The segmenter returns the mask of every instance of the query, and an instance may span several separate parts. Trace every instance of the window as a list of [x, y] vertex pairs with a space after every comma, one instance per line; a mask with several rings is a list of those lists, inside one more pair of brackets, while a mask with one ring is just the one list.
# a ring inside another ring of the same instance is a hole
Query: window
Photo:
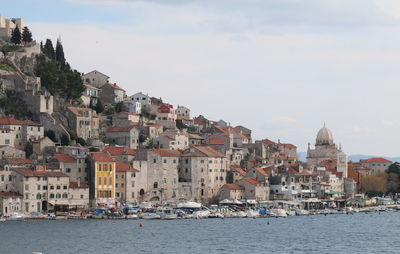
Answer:
[[70, 167], [69, 169], [68, 167], [66, 170], [67, 173], [70, 173], [71, 171]]
[[121, 178], [124, 179], [124, 175], [121, 175]]
[[4, 182], [4, 175], [1, 175], [1, 181]]
[[42, 198], [41, 194], [37, 194], [36, 197], [36, 199], [40, 200]]
[[133, 171], [133, 173], [131, 173], [131, 177], [136, 177], [136, 175]]
[[48, 186], [43, 186], [43, 190], [47, 190], [48, 188]]
[[105, 164], [103, 166], [104, 171], [108, 171], [108, 166], [109, 165]]
[[60, 190], [61, 188], [61, 186], [59, 185], [57, 185], [57, 190]]
[[157, 189], [155, 188], [158, 188], [158, 183], [156, 182], [154, 182], [153, 187], [153, 188]]
[[29, 185], [27, 183], [25, 186], [25, 190], [29, 190]]
[[12, 176], [10, 175], [9, 174], [8, 181], [12, 181]]
[[121, 188], [124, 188], [124, 184], [122, 182], [121, 184]]
[[61, 194], [56, 194], [56, 198], [61, 198]]
[[51, 190], [54, 190], [54, 186], [52, 184], [50, 187]]
[[167, 163], [167, 160], [165, 158], [163, 162], [166, 163]]
[[118, 183], [117, 184], [116, 182], [115, 187], [118, 188]]
[[156, 159], [153, 159], [153, 163], [156, 163]]
[[84, 197], [84, 195], [80, 195], [80, 198], [83, 199]]
[[68, 188], [65, 184], [63, 187], [64, 191], [65, 190]]
[[50, 198], [54, 198], [54, 194], [52, 194], [54, 193], [50, 194]]
[[68, 194], [67, 193], [63, 193], [62, 197], [64, 198], [68, 198]]
[[39, 185], [37, 185], [37, 190], [41, 190], [41, 186]]
[[5, 143], [6, 145], [10, 144], [10, 140], [9, 139], [5, 139]]

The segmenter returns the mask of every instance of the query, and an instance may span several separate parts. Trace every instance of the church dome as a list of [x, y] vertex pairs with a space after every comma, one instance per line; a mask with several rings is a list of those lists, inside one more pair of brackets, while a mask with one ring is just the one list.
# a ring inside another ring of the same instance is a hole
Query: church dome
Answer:
[[325, 127], [325, 123], [323, 127], [318, 132], [316, 140], [316, 145], [334, 145], [333, 141], [333, 137], [332, 133], [329, 129]]

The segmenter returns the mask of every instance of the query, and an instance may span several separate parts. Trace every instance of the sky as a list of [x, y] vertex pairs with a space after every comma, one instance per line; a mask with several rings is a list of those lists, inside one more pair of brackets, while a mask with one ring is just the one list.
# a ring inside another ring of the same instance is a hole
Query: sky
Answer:
[[192, 110], [192, 116], [203, 115], [212, 120], [222, 119], [233, 125], [242, 125], [252, 129], [254, 139], [267, 138], [295, 144], [299, 151], [306, 151], [308, 142], [314, 145], [317, 131], [325, 124], [332, 131], [335, 142], [348, 154], [364, 154], [380, 156], [399, 156], [400, 131], [400, 1], [394, 0], [141, 0], [15, 0], [1, 3], [0, 12], [5, 17], [23, 17], [37, 41], [61, 38], [67, 59], [73, 68], [85, 73], [96, 69], [110, 76], [111, 80], [126, 89], [128, 96], [141, 91], [176, 106], [183, 105]]

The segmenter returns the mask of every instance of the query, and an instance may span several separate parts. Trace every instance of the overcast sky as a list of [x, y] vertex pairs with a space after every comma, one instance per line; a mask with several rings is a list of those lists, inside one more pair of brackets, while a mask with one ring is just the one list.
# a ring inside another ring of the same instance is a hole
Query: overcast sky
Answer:
[[60, 35], [67, 59], [73, 67], [82, 72], [87, 72], [96, 69], [110, 76], [112, 81], [124, 87], [129, 95], [142, 91], [174, 105], [185, 105], [192, 110], [193, 115], [202, 114], [212, 120], [223, 119], [233, 125], [240, 124], [252, 129], [254, 138], [267, 138], [296, 144], [300, 151], [306, 151], [308, 142], [314, 144], [316, 133], [325, 124], [332, 130], [336, 144], [340, 143], [347, 154], [361, 154], [399, 156], [400, 131], [400, 1], [394, 0], [219, 0], [73, 0], [65, 1], [43, 0], [3, 1], [0, 11], [3, 16], [24, 18], [38, 41], [50, 38], [55, 41]]

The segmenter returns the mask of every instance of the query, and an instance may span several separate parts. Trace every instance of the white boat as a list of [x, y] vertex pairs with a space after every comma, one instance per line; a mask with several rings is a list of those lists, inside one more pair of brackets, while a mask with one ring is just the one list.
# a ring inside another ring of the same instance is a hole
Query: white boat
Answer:
[[159, 219], [162, 217], [158, 214], [154, 213], [143, 213], [141, 216], [142, 219]]
[[240, 211], [236, 212], [231, 212], [226, 214], [225, 217], [226, 218], [243, 218], [247, 217], [247, 216], [246, 212]]
[[126, 217], [124, 218], [129, 219], [137, 219], [140, 217], [136, 214], [129, 214], [124, 216]]
[[13, 214], [9, 217], [6, 219], [9, 221], [21, 221], [25, 220], [25, 216], [21, 214], [15, 213]]
[[209, 214], [210, 216], [210, 211], [206, 210], [200, 210], [202, 211], [197, 211], [193, 213], [193, 218], [199, 219], [208, 218]]
[[309, 215], [309, 212], [307, 210], [301, 209], [295, 209], [295, 211], [296, 215], [300, 216], [305, 215]]
[[247, 210], [246, 213], [246, 217], [251, 218], [255, 218], [260, 216], [259, 211], [255, 210]]
[[0, 218], [0, 222], [5, 222], [7, 220], [4, 218]]
[[162, 210], [160, 215], [161, 217], [161, 219], [166, 220], [170, 220], [177, 219], [178, 217], [178, 216], [174, 211], [174, 210], [169, 208], [165, 208], [163, 209]]
[[290, 209], [286, 209], [285, 211], [288, 216], [296, 216], [296, 212], [295, 211]]
[[274, 208], [269, 210], [269, 215], [273, 217], [287, 217], [287, 214], [285, 210], [280, 208]]
[[202, 205], [201, 203], [193, 202], [187, 202], [183, 203], [179, 203], [177, 206], [177, 208], [186, 209], [184, 208], [189, 209], [199, 209], [203, 206]]

